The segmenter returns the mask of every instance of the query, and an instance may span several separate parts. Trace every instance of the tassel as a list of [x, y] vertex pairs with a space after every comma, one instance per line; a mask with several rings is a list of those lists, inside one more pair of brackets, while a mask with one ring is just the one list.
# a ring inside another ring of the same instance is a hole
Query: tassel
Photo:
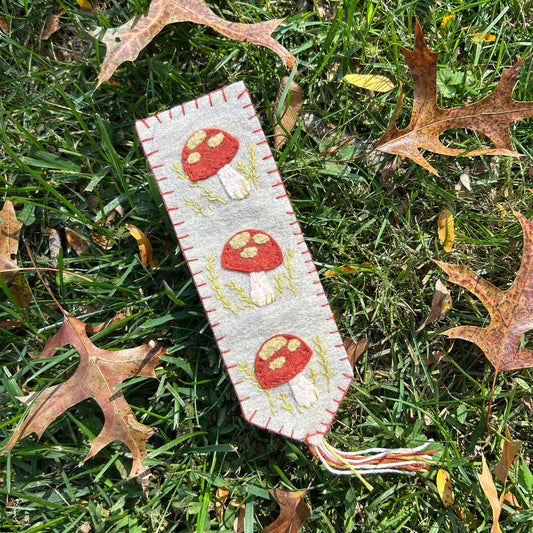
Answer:
[[423, 451], [429, 443], [424, 444], [416, 448], [395, 449], [375, 448], [353, 452], [343, 452], [336, 449], [325, 440], [317, 445], [309, 444], [310, 451], [316, 458], [320, 460], [331, 473], [341, 475], [355, 475], [359, 477], [363, 475], [385, 473], [393, 473], [413, 475], [417, 470], [426, 469], [431, 462], [431, 455], [437, 450]]

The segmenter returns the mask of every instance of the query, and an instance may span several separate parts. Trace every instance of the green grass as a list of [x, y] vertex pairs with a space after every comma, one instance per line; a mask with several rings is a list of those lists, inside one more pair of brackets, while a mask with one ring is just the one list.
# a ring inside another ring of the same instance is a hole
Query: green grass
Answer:
[[[495, 87], [502, 69], [525, 57], [514, 95], [515, 100], [533, 100], [531, 1], [401, 2], [364, 0], [326, 3], [327, 14], [320, 19], [312, 1], [299, 13], [293, 1], [223, 0], [216, 9], [222, 17], [247, 24], [281, 16], [287, 20], [274, 36], [297, 57], [298, 81], [305, 93], [304, 112], [315, 116], [313, 126], [304, 115], [285, 147], [275, 156], [320, 273], [345, 264], [371, 264], [364, 272], [322, 279], [343, 335], [375, 343], [356, 363], [355, 379], [331, 429], [331, 440], [340, 447], [409, 446], [421, 438], [435, 439], [438, 466], [416, 477], [371, 477], [371, 492], [355, 478], [334, 478], [319, 467], [304, 445], [258, 429], [245, 422], [134, 130], [134, 121], [241, 79], [245, 81], [268, 136], [280, 73], [286, 73], [277, 57], [266, 49], [225, 39], [206, 27], [189, 24], [170, 25], [141, 53], [135, 64], [124, 64], [114, 75], [115, 84], [93, 90], [104, 51], [85, 33], [98, 23], [116, 26], [146, 7], [147, 1], [100, 2], [105, 11], [97, 16], [80, 10], [75, 2], [62, 2], [61, 29], [47, 42], [38, 39], [45, 19], [59, 8], [50, 0], [1, 1], [0, 14], [8, 19], [10, 35], [0, 34], [0, 166], [4, 200], [12, 200], [23, 223], [18, 265], [31, 267], [23, 238], [40, 267], [52, 267], [46, 227], [58, 230], [64, 247], [55, 261], [60, 274], [44, 271], [47, 283], [65, 310], [94, 325], [127, 308], [125, 321], [98, 334], [94, 343], [109, 350], [133, 347], [154, 338], [169, 349], [156, 379], [133, 380], [124, 391], [139, 420], [158, 431], [149, 441], [147, 464], [153, 472], [146, 500], [137, 481], [126, 479], [129, 467], [128, 451], [116, 442], [82, 465], [91, 438], [101, 429], [103, 416], [94, 401], [83, 402], [55, 421], [38, 442], [31, 435], [0, 459], [0, 531], [160, 532], [231, 530], [237, 507], [229, 506], [223, 524], [217, 522], [214, 511], [216, 488], [223, 485], [247, 507], [247, 531], [258, 531], [274, 520], [278, 508], [266, 491], [270, 488], [302, 489], [310, 485], [307, 501], [313, 511], [306, 530], [323, 532], [490, 531], [491, 510], [478, 482], [482, 453], [493, 468], [501, 455], [505, 424], [524, 445], [507, 481], [523, 509], [518, 514], [506, 506], [501, 521], [504, 532], [527, 532], [533, 517], [533, 476], [530, 469], [532, 402], [531, 369], [502, 373], [496, 382], [488, 432], [484, 421], [494, 372], [478, 348], [468, 342], [448, 340], [439, 333], [458, 324], [486, 325], [488, 315], [478, 299], [448, 283], [454, 303], [446, 318], [415, 333], [429, 310], [436, 279], [446, 279], [432, 260], [469, 263], [475, 271], [503, 289], [511, 284], [520, 263], [522, 234], [512, 208], [532, 219], [532, 120], [511, 125], [512, 138], [524, 158], [449, 158], [426, 154], [442, 176], [439, 180], [408, 160], [386, 181], [376, 163], [366, 158], [349, 163], [320, 158], [319, 152], [356, 133], [359, 148], [344, 147], [339, 159], [358, 153], [382, 136], [394, 108], [397, 91], [379, 95], [348, 87], [341, 79], [348, 72], [385, 74], [404, 86], [406, 101], [399, 123], [408, 124], [413, 86], [398, 45], [413, 48], [415, 15], [420, 19], [429, 47], [439, 52], [439, 67], [462, 73], [465, 81], [444, 87], [439, 104], [450, 107], [481, 99]], [[8, 291], [0, 306], [0, 320], [19, 319], [21, 327], [1, 330], [0, 437], [2, 444], [27, 410], [15, 397], [66, 379], [77, 365], [77, 354], [65, 350], [46, 362], [32, 359], [57, 330], [63, 317], [37, 277], [31, 270], [24, 275], [33, 296], [28, 310], [19, 309]], [[473, 519], [472, 527], [441, 503], [434, 484], [437, 467], [451, 472], [458, 506]], [[143, 269], [135, 242], [124, 225], [134, 224], [148, 235], [160, 265], [154, 270]], [[452, 253], [444, 253], [436, 237], [436, 219], [444, 207], [455, 214], [456, 240]], [[458, 199], [453, 188], [465, 166], [471, 167], [472, 195]], [[446, 141], [469, 147], [482, 141], [476, 132], [448, 131]], [[65, 240], [67, 227], [85, 237], [90, 250], [79, 257]], [[469, 35], [487, 30], [497, 38], [494, 43], [475, 44]], [[114, 246], [106, 251], [91, 241], [93, 230], [107, 236]], [[442, 36], [438, 32], [443, 16], [456, 14]], [[429, 362], [438, 349], [447, 355], [447, 361]], [[86, 284], [65, 272], [75, 272], [94, 280]]]

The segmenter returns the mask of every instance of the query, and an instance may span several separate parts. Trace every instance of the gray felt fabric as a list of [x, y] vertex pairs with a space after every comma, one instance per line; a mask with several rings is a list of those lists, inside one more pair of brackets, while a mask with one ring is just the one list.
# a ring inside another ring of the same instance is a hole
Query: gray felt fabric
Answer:
[[[239, 82], [136, 123], [137, 131], [189, 267], [246, 419], [256, 425], [292, 438], [316, 444], [321, 442], [351, 382], [352, 370], [329, 305], [264, 134], [244, 83]], [[193, 183], [186, 176], [181, 165], [182, 149], [192, 134], [203, 128], [216, 128], [228, 132], [239, 140], [239, 149], [230, 166], [247, 176], [250, 194], [242, 199], [231, 199], [217, 176]], [[250, 274], [224, 269], [221, 264], [221, 252], [226, 242], [236, 233], [248, 229], [262, 230], [274, 238], [284, 254], [284, 264], [265, 273], [278, 298], [263, 307], [250, 302]], [[309, 405], [298, 404], [288, 383], [266, 389], [259, 385], [254, 369], [257, 352], [267, 339], [282, 333], [297, 336], [313, 349], [312, 357], [301, 374], [318, 390]]]

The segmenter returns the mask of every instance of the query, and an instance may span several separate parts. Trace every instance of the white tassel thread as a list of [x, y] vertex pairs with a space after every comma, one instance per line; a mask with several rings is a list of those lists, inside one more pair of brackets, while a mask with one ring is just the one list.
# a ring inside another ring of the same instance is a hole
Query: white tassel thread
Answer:
[[339, 475], [355, 475], [359, 476], [371, 474], [392, 473], [414, 475], [415, 471], [427, 468], [431, 461], [431, 454], [435, 453], [435, 449], [423, 453], [429, 442], [415, 448], [394, 449], [380, 448], [375, 448], [353, 452], [341, 452], [324, 440], [319, 445], [310, 445], [311, 452], [318, 458], [331, 473]]

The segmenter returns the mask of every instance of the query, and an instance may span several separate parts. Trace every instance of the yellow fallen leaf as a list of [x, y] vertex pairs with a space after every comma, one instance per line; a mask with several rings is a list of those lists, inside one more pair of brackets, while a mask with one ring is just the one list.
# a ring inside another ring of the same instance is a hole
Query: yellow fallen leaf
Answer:
[[347, 274], [351, 274], [361, 272], [365, 272], [373, 269], [370, 263], [365, 262], [359, 265], [355, 264], [356, 265], [343, 265], [339, 267], [335, 270], [326, 270], [324, 274], [326, 277], [339, 276]]
[[436, 481], [437, 489], [439, 495], [445, 507], [448, 507], [454, 504], [454, 495], [451, 482], [451, 477], [448, 471], [440, 469], [437, 473]]
[[444, 249], [447, 252], [451, 251], [453, 245], [454, 239], [454, 225], [453, 214], [448, 209], [444, 209], [439, 215], [438, 220], [438, 236], [441, 243], [443, 243]]
[[478, 42], [476, 43], [483, 42], [493, 42], [496, 40], [496, 36], [491, 34], [475, 33], [470, 36], [473, 42]]
[[[451, 21], [455, 20], [455, 15], [456, 14], [452, 13], [451, 14], [444, 16], [441, 22], [440, 27], [442, 29], [444, 29]], [[438, 32], [441, 33], [443, 32]]]
[[144, 267], [151, 266], [149, 267], [154, 268], [157, 264], [152, 258], [152, 247], [150, 242], [146, 235], [139, 229], [135, 226], [131, 224], [126, 224], [126, 228], [130, 233], [136, 240], [138, 245], [141, 257], [141, 261]]
[[395, 87], [394, 83], [387, 77], [380, 75], [358, 74], [349, 74], [344, 76], [345, 81], [355, 86], [379, 92], [387, 92], [391, 90]]
[[81, 9], [86, 10], [88, 11], [93, 9], [93, 7], [90, 1], [86, 0], [77, 0], [77, 2]]

